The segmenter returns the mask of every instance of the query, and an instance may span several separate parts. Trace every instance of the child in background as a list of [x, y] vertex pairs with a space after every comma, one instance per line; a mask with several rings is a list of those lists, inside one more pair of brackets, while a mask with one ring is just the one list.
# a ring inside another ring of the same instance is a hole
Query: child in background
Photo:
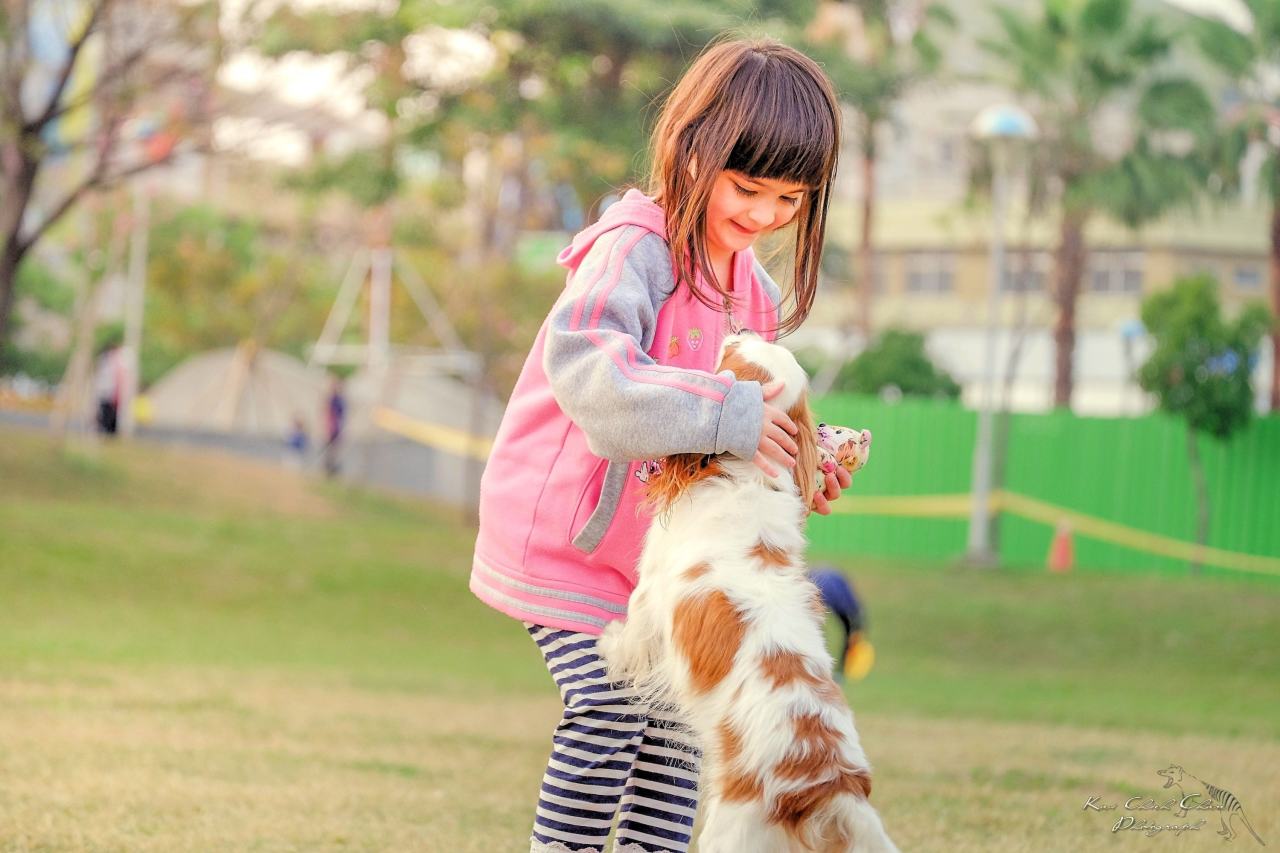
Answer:
[[808, 575], [818, 588], [825, 605], [841, 623], [844, 632], [841, 652], [836, 661], [836, 680], [847, 678], [857, 681], [866, 676], [874, 661], [874, 649], [865, 635], [865, 617], [864, 610], [851, 582], [836, 568], [824, 566], [811, 571]]
[[[643, 706], [624, 684], [609, 683], [595, 644], [607, 621], [624, 618], [649, 517], [641, 511], [647, 474], [659, 458], [676, 453], [734, 454], [772, 475], [795, 464], [794, 423], [770, 401], [782, 388], [715, 373], [721, 341], [728, 334], [749, 328], [769, 340], [798, 327], [812, 308], [839, 139], [840, 113], [830, 82], [813, 60], [773, 40], [716, 42], [699, 57], [667, 99], [653, 134], [649, 194], [632, 188], [558, 255], [568, 272], [566, 287], [540, 331], [510, 399], [480, 486], [480, 525], [469, 586], [481, 600], [526, 624], [559, 688], [565, 707], [539, 793], [530, 851], [601, 851], [619, 813], [614, 850], [623, 853], [688, 850], [697, 799], [700, 754], [668, 709]], [[781, 292], [751, 252], [758, 237], [785, 227], [793, 228], [793, 309], [780, 318]], [[814, 502], [820, 514], [850, 481], [849, 472], [837, 467]]]
[[301, 415], [295, 414], [292, 420], [291, 428], [286, 440], [288, 451], [286, 458], [288, 466], [301, 471], [305, 466], [310, 444], [309, 436], [305, 421]]

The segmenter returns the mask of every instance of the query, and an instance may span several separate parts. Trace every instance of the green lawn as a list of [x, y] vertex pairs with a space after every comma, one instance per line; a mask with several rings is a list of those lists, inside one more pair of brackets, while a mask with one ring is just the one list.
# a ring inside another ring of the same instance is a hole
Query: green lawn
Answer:
[[[0, 428], [0, 850], [412, 850], [489, 853], [527, 849], [528, 822], [558, 705], [551, 683], [522, 627], [477, 603], [465, 588], [474, 531], [450, 511], [305, 480], [292, 473], [219, 455], [136, 445], [58, 448], [38, 433]], [[869, 608], [878, 664], [869, 678], [848, 690], [876, 777], [874, 799], [904, 851], [1069, 851], [1173, 845], [1220, 850], [1216, 821], [1176, 838], [1109, 832], [1116, 817], [1081, 809], [1089, 795], [1114, 801], [1157, 792], [1156, 770], [1173, 763], [1236, 794], [1268, 845], [1280, 832], [1280, 585], [1247, 581], [981, 572], [847, 559]], [[1239, 824], [1234, 846], [1257, 844]]]

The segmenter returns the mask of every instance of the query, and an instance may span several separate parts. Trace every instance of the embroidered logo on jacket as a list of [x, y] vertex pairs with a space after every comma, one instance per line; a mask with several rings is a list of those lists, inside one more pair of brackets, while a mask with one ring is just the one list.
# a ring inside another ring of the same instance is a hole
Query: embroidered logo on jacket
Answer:
[[680, 344], [677, 336], [672, 336], [670, 339], [667, 354], [668, 358], [674, 358], [680, 354]]
[[695, 327], [689, 329], [687, 336], [688, 342], [691, 348], [695, 351], [699, 350], [703, 340], [703, 333], [701, 329]]
[[654, 459], [641, 462], [634, 475], [643, 483], [648, 483], [650, 477], [660, 472], [662, 465], [661, 459]]

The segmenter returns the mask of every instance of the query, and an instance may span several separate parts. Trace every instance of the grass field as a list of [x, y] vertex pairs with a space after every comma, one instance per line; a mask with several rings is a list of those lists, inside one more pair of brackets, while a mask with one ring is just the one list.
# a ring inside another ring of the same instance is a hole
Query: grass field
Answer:
[[[527, 825], [559, 706], [553, 687], [522, 627], [477, 603], [465, 589], [473, 532], [452, 513], [410, 501], [342, 489], [228, 457], [141, 445], [58, 448], [38, 433], [0, 429], [0, 850], [186, 851], [428, 851], [478, 853], [527, 850]], [[1199, 817], [1123, 810], [1128, 796], [1158, 796], [1157, 770], [1173, 763], [1238, 795], [1255, 830], [1273, 847], [1280, 836], [1280, 584], [1179, 578], [986, 573], [847, 560], [868, 603], [878, 660], [871, 677], [848, 690], [875, 773], [874, 799], [903, 851], [1251, 850], [1257, 843], [1237, 821], [1238, 838], [1224, 845], [1216, 818], [1179, 836], [1110, 831], [1120, 815], [1184, 825]], [[1121, 804], [1115, 813], [1083, 810], [1090, 796]]]

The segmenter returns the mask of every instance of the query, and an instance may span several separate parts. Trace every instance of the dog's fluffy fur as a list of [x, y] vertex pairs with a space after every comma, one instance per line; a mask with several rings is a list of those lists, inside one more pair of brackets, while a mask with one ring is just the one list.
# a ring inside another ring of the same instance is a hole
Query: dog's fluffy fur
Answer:
[[897, 851], [869, 800], [871, 773], [843, 694], [831, 677], [832, 662], [823, 637], [823, 603], [804, 571], [804, 526], [815, 488], [815, 426], [807, 402], [807, 378], [788, 350], [752, 335], [729, 337], [721, 354], [721, 369], [732, 369], [739, 380], [784, 381], [785, 389], [771, 402], [787, 411], [799, 429], [797, 470], [770, 478], [750, 462], [726, 456], [685, 455], [667, 458], [648, 487], [659, 514], [647, 537], [626, 621], [611, 623], [599, 642], [614, 678], [633, 683], [642, 697], [679, 706], [705, 750], [705, 822], [698, 841], [702, 853], [856, 852]]

